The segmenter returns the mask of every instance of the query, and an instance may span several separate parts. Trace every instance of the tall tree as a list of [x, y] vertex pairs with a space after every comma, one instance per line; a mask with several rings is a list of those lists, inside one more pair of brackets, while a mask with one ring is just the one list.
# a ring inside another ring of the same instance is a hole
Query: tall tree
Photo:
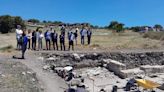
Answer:
[[25, 27], [24, 21], [23, 20], [20, 16], [16, 16], [14, 19], [14, 25], [16, 28], [18, 24], [19, 25], [23, 28]]
[[108, 28], [111, 29], [115, 30], [117, 32], [121, 32], [124, 28], [124, 24], [122, 23], [120, 23], [116, 21], [112, 21], [109, 25]]
[[29, 19], [28, 22], [36, 23], [40, 23], [41, 22], [37, 19]]
[[160, 24], [156, 24], [155, 26], [154, 24], [154, 28], [156, 29], [157, 32], [159, 30], [160, 32], [163, 28]]
[[114, 29], [119, 23], [116, 21], [112, 21], [108, 27], [110, 29]]
[[45, 20], [41, 21], [44, 23], [47, 23], [47, 21]]

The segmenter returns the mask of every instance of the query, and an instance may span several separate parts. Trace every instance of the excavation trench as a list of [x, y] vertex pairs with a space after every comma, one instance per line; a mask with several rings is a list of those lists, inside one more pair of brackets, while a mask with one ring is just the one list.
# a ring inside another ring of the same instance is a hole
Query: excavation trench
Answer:
[[43, 58], [44, 56], [45, 63], [49, 65], [53, 65], [57, 67], [62, 67], [67, 66], [69, 65], [74, 67], [75, 68], [79, 68], [92, 67], [101, 66], [103, 58], [104, 59], [110, 59], [115, 60], [126, 65], [126, 69], [131, 69], [139, 67], [143, 65], [164, 65], [164, 52], [154, 52], [136, 53], [123, 53], [117, 52], [119, 53], [114, 52], [116, 53], [64, 53], [66, 54], [62, 53], [58, 54], [56, 53], [52, 54], [42, 53]]
[[[54, 71], [57, 67], [58, 69], [69, 66], [73, 67], [75, 73], [77, 78], [76, 79], [85, 79], [85, 85], [87, 85], [89, 91], [93, 91], [91, 84], [93, 79], [97, 80], [94, 82], [96, 83], [95, 88], [97, 90], [105, 89], [109, 91], [110, 90], [112, 90], [111, 86], [108, 85], [118, 85], [122, 87], [126, 84], [126, 81], [119, 78], [123, 78], [135, 77], [139, 75], [137, 74], [144, 75], [146, 71], [146, 73], [164, 73], [164, 53], [162, 52], [154, 52], [134, 53], [126, 53], [114, 52], [112, 53], [50, 53], [42, 53], [41, 55], [44, 59], [44, 63], [46, 64], [42, 67], [46, 70], [50, 69], [49, 70]], [[76, 81], [75, 85], [77, 82], [77, 80]], [[81, 82], [82, 81], [78, 82], [81, 83]]]

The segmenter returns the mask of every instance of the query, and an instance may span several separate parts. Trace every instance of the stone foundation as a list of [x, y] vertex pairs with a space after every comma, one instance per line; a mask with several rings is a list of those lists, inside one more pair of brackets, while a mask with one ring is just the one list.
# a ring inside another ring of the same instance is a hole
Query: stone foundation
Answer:
[[164, 66], [162, 65], [163, 66], [159, 65], [155, 65], [153, 66], [147, 65], [143, 66], [141, 66], [140, 69], [144, 71], [146, 74], [157, 73], [164, 73]]
[[[64, 67], [69, 65], [70, 66], [74, 67], [74, 69], [80, 68], [93, 67], [99, 67], [97, 66], [105, 67], [109, 70], [113, 72], [122, 78], [132, 77], [138, 74], [142, 74], [145, 70], [146, 73], [163, 73], [164, 71], [164, 53], [162, 52], [153, 52], [135, 53], [123, 53], [119, 52], [107, 53], [66, 53], [62, 52], [64, 53], [56, 53], [50, 54], [42, 53], [43, 58], [44, 56], [45, 64], [50, 66], [51, 68], [52, 66], [59, 67]], [[147, 66], [148, 65], [150, 66]], [[138, 70], [135, 70], [136, 69]]]

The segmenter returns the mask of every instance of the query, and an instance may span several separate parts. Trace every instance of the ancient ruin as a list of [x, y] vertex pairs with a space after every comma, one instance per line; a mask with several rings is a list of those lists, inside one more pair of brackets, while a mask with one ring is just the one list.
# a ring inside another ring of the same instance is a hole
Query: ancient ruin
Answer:
[[[43, 69], [46, 70], [53, 71], [54, 73], [58, 73], [59, 76], [66, 80], [66, 82], [69, 86], [70, 87], [77, 85], [82, 86], [80, 85], [85, 85], [85, 88], [90, 92], [99, 92], [97, 91], [104, 92], [108, 92], [112, 90], [113, 86], [117, 86], [120, 90], [124, 90], [124, 88], [127, 82], [130, 78], [145, 78], [153, 80], [154, 77], [158, 82], [162, 83], [164, 76], [164, 53], [162, 52], [154, 52], [134, 53], [122, 53], [118, 52], [108, 53], [102, 53], [97, 53], [50, 53], [52, 54], [42, 53], [41, 55], [44, 59], [45, 66], [44, 64]], [[73, 72], [74, 78], [69, 78], [69, 73], [66, 72], [71, 70], [72, 74]], [[162, 85], [159, 89], [163, 89]], [[68, 80], [72, 80], [70, 81], [68, 83]], [[163, 91], [159, 91], [157, 92], [161, 92]], [[103, 90], [105, 91], [100, 91]]]

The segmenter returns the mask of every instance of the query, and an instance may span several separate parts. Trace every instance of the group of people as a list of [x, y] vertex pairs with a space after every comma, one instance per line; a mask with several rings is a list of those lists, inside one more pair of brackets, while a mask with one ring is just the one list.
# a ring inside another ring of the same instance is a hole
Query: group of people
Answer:
[[[43, 50], [43, 39], [45, 39], [46, 46], [46, 50], [51, 50], [51, 46], [54, 50], [59, 50], [58, 41], [60, 44], [60, 50], [66, 50], [66, 48], [65, 43], [67, 37], [68, 40], [69, 45], [68, 48], [69, 51], [72, 47], [72, 50], [74, 50], [74, 42], [77, 46], [78, 38], [78, 31], [81, 37], [81, 44], [84, 45], [85, 43], [85, 37], [87, 37], [87, 42], [88, 46], [91, 42], [91, 40], [92, 32], [90, 28], [83, 27], [80, 31], [80, 33], [78, 28], [65, 28], [63, 25], [60, 30], [61, 31], [59, 36], [56, 30], [52, 28], [48, 28], [48, 30], [45, 30], [47, 31], [43, 33], [43, 29], [39, 28], [38, 28], [35, 30], [31, 31], [30, 29], [26, 31], [27, 30], [21, 30], [21, 26], [18, 25], [16, 31], [17, 47], [17, 49], [22, 50], [22, 58], [24, 58], [24, 54], [26, 50], [26, 49], [39, 50]], [[52, 46], [50, 45], [53, 44]], [[66, 35], [67, 32], [67, 36]]]

